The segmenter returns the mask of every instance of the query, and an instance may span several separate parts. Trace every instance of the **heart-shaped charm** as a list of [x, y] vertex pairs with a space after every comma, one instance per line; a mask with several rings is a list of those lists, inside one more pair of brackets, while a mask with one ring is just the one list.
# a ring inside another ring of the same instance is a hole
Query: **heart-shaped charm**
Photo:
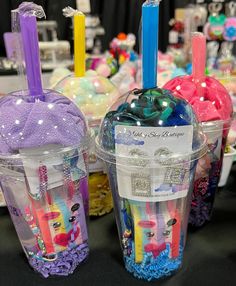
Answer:
[[[79, 227], [78, 226], [75, 232], [73, 229], [71, 230], [67, 233], [63, 233], [57, 234], [54, 238], [54, 240], [55, 244], [65, 247], [67, 247], [70, 241], [72, 242], [74, 241], [76, 240], [79, 235], [80, 231]], [[72, 241], [71, 240], [71, 237], [73, 231], [74, 236]]]

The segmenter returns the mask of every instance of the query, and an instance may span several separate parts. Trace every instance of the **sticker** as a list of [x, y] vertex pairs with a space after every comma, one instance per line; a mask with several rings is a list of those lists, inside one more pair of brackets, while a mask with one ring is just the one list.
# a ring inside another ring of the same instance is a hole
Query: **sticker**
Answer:
[[[50, 231], [51, 237], [51, 243], [50, 247], [53, 247], [53, 252], [59, 252], [65, 250], [65, 247], [68, 247], [70, 242], [72, 242], [76, 245], [79, 245], [88, 238], [86, 226], [85, 211], [84, 213], [83, 201], [81, 195], [77, 189], [72, 198], [70, 200], [67, 195], [65, 199], [64, 189], [59, 190], [51, 191], [51, 194], [53, 203], [50, 205], [46, 205], [43, 211], [42, 216], [37, 217], [38, 221], [44, 220]], [[43, 232], [44, 228], [41, 221], [41, 234], [43, 238], [47, 235]], [[73, 207], [77, 206], [78, 204], [78, 208], [73, 209]], [[36, 212], [36, 215], [42, 215], [40, 214]], [[73, 240], [71, 240], [73, 231]]]
[[184, 197], [188, 194], [190, 175], [190, 165], [189, 158], [186, 156], [185, 160], [180, 162], [172, 159], [167, 160], [168, 156], [174, 153], [190, 153], [192, 150], [193, 130], [193, 126], [169, 127], [129, 127], [119, 125], [115, 127], [115, 145], [117, 157], [117, 167], [116, 165], [119, 196], [130, 200], [156, 202], [170, 200]]
[[[38, 148], [30, 149], [26, 149], [20, 150], [20, 154], [25, 157], [22, 159], [26, 176], [29, 184], [31, 194], [34, 195], [38, 194], [40, 191], [40, 183], [38, 173], [39, 166], [47, 166], [48, 185], [48, 190], [64, 185], [64, 175], [63, 170], [64, 160], [63, 156], [67, 155], [70, 167], [71, 176], [73, 181], [78, 180], [86, 175], [86, 168], [83, 157], [77, 150], [73, 150], [67, 153], [68, 154], [56, 152], [56, 151], [62, 149], [57, 146], [59, 145], [51, 145], [49, 146], [45, 146]], [[40, 154], [46, 154], [50, 149], [53, 150], [53, 156], [40, 156]]]
[[77, 8], [79, 10], [84, 13], [91, 13], [91, 9], [90, 0], [76, 0]]

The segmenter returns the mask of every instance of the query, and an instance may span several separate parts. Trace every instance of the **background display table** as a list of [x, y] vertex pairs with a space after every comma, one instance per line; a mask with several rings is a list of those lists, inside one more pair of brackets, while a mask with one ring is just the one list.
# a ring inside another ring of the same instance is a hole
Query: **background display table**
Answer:
[[89, 258], [87, 262], [79, 267], [77, 271], [72, 275], [67, 277], [43, 279], [30, 268], [23, 253], [12, 223], [6, 208], [0, 208], [0, 286], [95, 286], [99, 285], [108, 286], [137, 286], [141, 285], [172, 286], [236, 286], [236, 173], [236, 166], [234, 166], [229, 179], [227, 186], [221, 189], [217, 195], [212, 221], [203, 228], [194, 232], [189, 229], [183, 268], [175, 276], [163, 281], [150, 283], [141, 281], [134, 278], [124, 269], [120, 247], [113, 213], [105, 216], [101, 218], [91, 219], [89, 225], [90, 248], [91, 250]]

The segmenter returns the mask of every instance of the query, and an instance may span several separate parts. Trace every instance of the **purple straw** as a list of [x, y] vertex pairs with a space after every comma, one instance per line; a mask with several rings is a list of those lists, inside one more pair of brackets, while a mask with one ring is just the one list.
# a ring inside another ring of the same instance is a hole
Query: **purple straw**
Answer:
[[31, 96], [37, 96], [42, 97], [43, 93], [41, 75], [40, 57], [39, 52], [38, 38], [37, 23], [36, 16], [30, 15], [19, 15], [23, 47], [26, 67], [26, 72], [29, 92]]

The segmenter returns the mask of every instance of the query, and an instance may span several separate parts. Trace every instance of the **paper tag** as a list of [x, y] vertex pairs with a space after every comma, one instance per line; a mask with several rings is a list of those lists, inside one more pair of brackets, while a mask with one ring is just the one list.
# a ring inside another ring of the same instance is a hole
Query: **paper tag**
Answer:
[[90, 0], [76, 0], [77, 8], [79, 10], [84, 13], [90, 13], [91, 11], [91, 9]]
[[[180, 153], [184, 154], [192, 151], [193, 130], [193, 126], [169, 127], [129, 127], [119, 125], [115, 127], [115, 145], [117, 157], [116, 164], [119, 195], [125, 198], [138, 201], [148, 201], [152, 202], [163, 201], [185, 197], [189, 189], [189, 170], [190, 166], [189, 159], [191, 158], [186, 158], [186, 161], [172, 167], [170, 163], [166, 168], [164, 163], [161, 159], [161, 154], [166, 153]], [[139, 159], [139, 155], [142, 157], [153, 158], [152, 162]], [[159, 168], [152, 168], [145, 164], [154, 163]], [[124, 164], [124, 156], [129, 157]]]
[[[48, 189], [52, 189], [64, 185], [63, 178], [63, 158], [64, 154], [58, 152], [60, 149], [57, 144], [56, 146], [51, 145], [49, 146], [44, 146], [39, 148], [31, 149], [26, 149], [20, 150], [20, 154], [24, 156], [23, 161], [24, 168], [30, 188], [30, 192], [34, 195], [40, 192], [40, 184], [39, 177], [38, 173], [39, 167], [45, 165], [47, 168], [48, 185]], [[82, 177], [86, 174], [86, 169], [84, 161], [82, 155], [78, 154], [77, 149], [72, 151], [68, 152], [67, 156], [69, 160], [71, 171], [71, 177], [72, 181], [77, 180]], [[44, 154], [44, 152], [48, 152], [48, 150], [53, 150], [53, 156], [45, 156], [40, 157], [40, 154]]]

